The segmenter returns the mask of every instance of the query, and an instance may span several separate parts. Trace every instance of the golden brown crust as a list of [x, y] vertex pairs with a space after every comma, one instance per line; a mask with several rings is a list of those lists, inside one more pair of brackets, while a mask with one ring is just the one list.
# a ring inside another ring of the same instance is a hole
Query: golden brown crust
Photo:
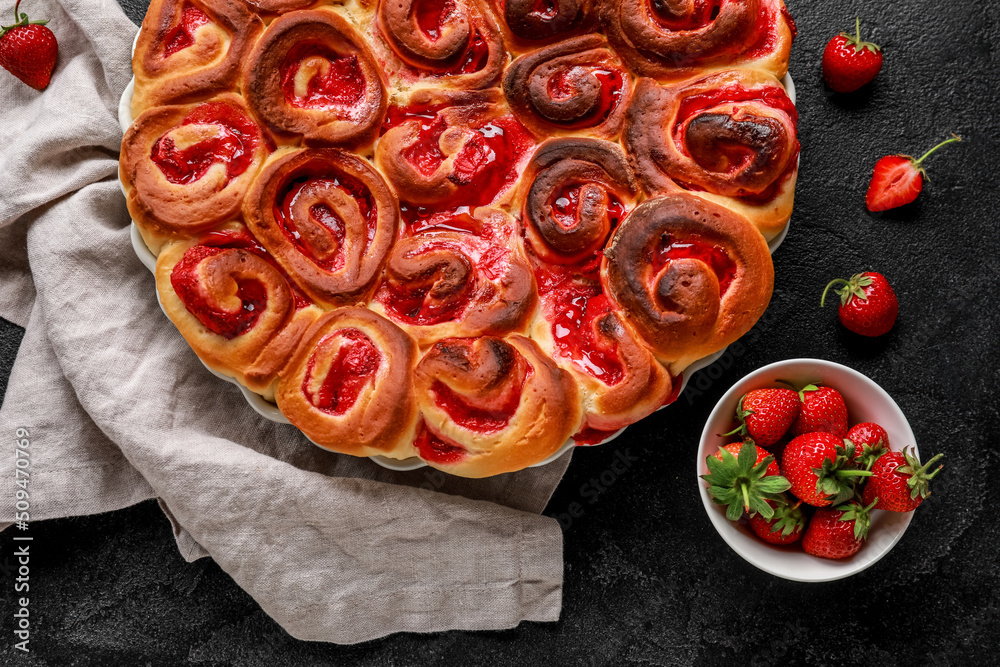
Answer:
[[782, 0], [723, 0], [719, 3], [695, 3], [689, 0], [601, 0], [601, 18], [613, 47], [636, 73], [665, 81], [676, 81], [695, 76], [707, 69], [737, 66], [747, 66], [770, 72], [780, 78], [786, 73], [793, 35], [792, 26]]
[[749, 330], [767, 307], [773, 287], [773, 267], [766, 243], [747, 220], [725, 208], [686, 194], [676, 194], [647, 200], [638, 206], [616, 232], [604, 254], [601, 274], [605, 291], [618, 305], [621, 315], [644, 339], [658, 356], [678, 372], [691, 362], [727, 346]]
[[[272, 401], [306, 435], [329, 450], [360, 456], [420, 457], [439, 469], [469, 478], [496, 475], [542, 462], [574, 438], [589, 444], [646, 416], [675, 397], [680, 373], [693, 361], [725, 347], [752, 326], [767, 304], [774, 277], [765, 241], [780, 233], [791, 211], [796, 173], [795, 111], [776, 78], [784, 74], [794, 27], [780, 0], [350, 0], [152, 0], [135, 54], [136, 88], [136, 122], [123, 141], [120, 172], [130, 211], [151, 251], [161, 254], [156, 284], [166, 311], [205, 363]], [[214, 114], [201, 109], [211, 103], [230, 110]]]
[[507, 43], [513, 52], [520, 52], [592, 31], [596, 18], [593, 0], [552, 0], [540, 9], [538, 0], [492, 0], [505, 31]]
[[238, 216], [241, 204], [253, 178], [269, 153], [267, 143], [240, 97], [234, 94], [224, 94], [203, 103], [178, 106], [155, 107], [141, 114], [124, 135], [120, 157], [120, 177], [126, 190], [128, 210], [155, 254], [166, 240], [193, 236]]
[[587, 138], [548, 139], [537, 148], [520, 181], [514, 209], [520, 212], [526, 240], [536, 255], [547, 262], [561, 264], [577, 262], [602, 249], [611, 231], [635, 204], [637, 186], [625, 154], [616, 143]]
[[482, 89], [497, 85], [507, 62], [507, 54], [500, 29], [485, 0], [454, 0], [448, 4], [441, 4], [439, 14], [426, 16], [427, 25], [420, 25], [427, 12], [417, 11], [431, 4], [421, 0], [379, 0], [377, 12], [378, 30], [398, 58], [435, 86], [465, 90]]
[[[570, 372], [580, 388], [584, 413], [583, 427], [603, 431], [616, 431], [643, 418], [661, 407], [673, 390], [673, 378], [614, 310], [601, 308], [599, 297], [590, 301], [590, 307], [599, 308], [596, 316], [583, 318], [583, 326], [570, 334], [579, 342], [579, 349], [561, 348], [555, 342], [556, 329], [561, 326], [542, 316], [537, 317], [531, 329], [531, 338], [563, 368]], [[574, 307], [557, 298], [552, 300], [543, 299], [544, 307], [550, 312]], [[595, 371], [594, 358], [600, 356], [604, 367]], [[566, 330], [559, 329], [565, 340]]]
[[334, 306], [363, 303], [374, 288], [396, 234], [399, 214], [397, 201], [383, 179], [365, 160], [336, 149], [287, 149], [275, 153], [252, 184], [244, 202], [243, 211], [247, 226], [309, 297], [319, 303]]
[[639, 80], [627, 113], [623, 138], [644, 189], [649, 193], [676, 191], [680, 188], [735, 209], [747, 216], [769, 240], [777, 235], [788, 221], [792, 210], [799, 149], [796, 130], [797, 113], [779, 81], [767, 73], [748, 70], [729, 70], [674, 86], [660, 86], [650, 79]]
[[276, 401], [283, 414], [315, 443], [337, 452], [360, 456], [383, 455], [395, 458], [405, 458], [413, 454], [412, 443], [418, 415], [411, 380], [416, 359], [416, 347], [411, 338], [388, 320], [364, 308], [341, 308], [324, 314], [311, 325], [303, 337], [297, 352], [278, 383]]
[[303, 137], [307, 145], [334, 146], [360, 149], [370, 144], [376, 137], [387, 107], [387, 97], [382, 72], [365, 40], [342, 16], [327, 8], [289, 12], [272, 21], [244, 61], [243, 74], [244, 92], [251, 107], [276, 132]]
[[556, 452], [579, 427], [581, 415], [577, 388], [570, 375], [560, 368], [530, 339], [517, 335], [506, 338], [447, 339], [433, 345], [416, 366], [414, 384], [426, 432], [418, 434], [417, 447], [422, 458], [432, 466], [466, 477], [480, 477], [518, 470], [544, 459]]
[[236, 378], [253, 390], [264, 395], [270, 395], [279, 372], [291, 356], [306, 326], [319, 315], [319, 310], [308, 306], [297, 308], [292, 289], [276, 267], [253, 247], [241, 226], [231, 224], [223, 231], [208, 237], [169, 244], [161, 253], [157, 261], [156, 280], [159, 299], [165, 312], [204, 363], [214, 370]]
[[538, 136], [572, 134], [614, 139], [619, 134], [631, 87], [631, 75], [609, 48], [605, 36], [590, 34], [569, 39], [521, 56], [513, 62], [504, 75], [503, 88], [512, 110], [521, 122]]
[[234, 89], [239, 75], [239, 66], [248, 47], [253, 44], [263, 29], [263, 23], [241, 3], [218, 0], [152, 0], [142, 25], [133, 56], [135, 84], [131, 107], [133, 117], [154, 106], [191, 101]]
[[[444, 338], [495, 335], [523, 332], [535, 305], [536, 291], [530, 267], [517, 244], [506, 244], [496, 238], [487, 239], [470, 232], [431, 230], [397, 240], [388, 258], [384, 279], [369, 307], [387, 316], [409, 333], [423, 346]], [[475, 217], [491, 235], [499, 229], [512, 227], [508, 216], [500, 210], [480, 208]]]

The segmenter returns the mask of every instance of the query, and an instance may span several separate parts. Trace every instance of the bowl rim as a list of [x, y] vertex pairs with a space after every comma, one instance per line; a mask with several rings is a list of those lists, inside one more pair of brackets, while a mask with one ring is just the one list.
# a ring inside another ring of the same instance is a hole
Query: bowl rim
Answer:
[[[891, 512], [897, 531], [890, 541], [879, 543], [880, 552], [868, 552], [863, 560], [857, 560], [853, 557], [843, 560], [822, 559], [767, 543], [740, 530], [732, 530], [732, 523], [718, 510], [719, 506], [711, 500], [703, 479], [705, 453], [710, 441], [716, 437], [712, 424], [725, 412], [733, 413], [738, 396], [755, 387], [745, 386], [755, 379], [779, 369], [789, 369], [807, 364], [812, 367], [831, 369], [844, 373], [876, 394], [898, 413], [902, 434], [893, 439], [897, 442], [901, 439], [907, 443], [904, 448], [911, 447], [919, 458], [919, 450], [910, 424], [902, 410], [892, 397], [876, 382], [862, 373], [846, 365], [824, 359], [801, 357], [774, 362], [756, 369], [736, 381], [717, 402], [706, 420], [699, 442], [696, 459], [696, 481], [703, 506], [713, 526], [727, 545], [748, 563], [776, 577], [803, 583], [819, 583], [833, 581], [849, 577], [870, 567], [884, 557], [902, 537], [912, 520], [913, 512], [901, 513]], [[832, 569], [829, 575], [805, 576], [779, 567], [780, 559], [760, 559], [750, 555], [741, 544], [743, 538], [752, 540], [776, 553], [798, 554], [827, 564]], [[870, 542], [865, 546], [875, 546]], [[902, 451], [894, 447], [893, 451]]]

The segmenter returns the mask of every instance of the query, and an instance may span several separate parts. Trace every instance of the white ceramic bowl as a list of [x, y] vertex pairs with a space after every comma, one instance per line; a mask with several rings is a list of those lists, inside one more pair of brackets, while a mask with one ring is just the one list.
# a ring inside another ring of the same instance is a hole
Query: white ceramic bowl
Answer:
[[786, 547], [771, 545], [761, 540], [744, 524], [726, 520], [725, 507], [714, 503], [707, 492], [707, 485], [699, 476], [708, 472], [705, 458], [733, 439], [717, 435], [731, 430], [738, 400], [751, 389], [781, 385], [776, 380], [787, 380], [799, 386], [812, 382], [832, 386], [842, 394], [847, 405], [850, 424], [872, 421], [886, 428], [893, 452], [912, 447], [915, 454], [919, 455], [914, 435], [903, 413], [891, 397], [876, 383], [861, 373], [840, 364], [818, 359], [791, 359], [767, 365], [747, 375], [728, 390], [712, 411], [702, 434], [696, 464], [698, 490], [709, 518], [724, 540], [744, 559], [758, 568], [781, 578], [803, 582], [824, 582], [848, 577], [867, 568], [880, 559], [899, 541], [911, 520], [913, 512], [903, 513], [873, 510], [869, 537], [858, 553], [848, 559], [832, 560], [812, 556], [802, 551], [799, 543]]

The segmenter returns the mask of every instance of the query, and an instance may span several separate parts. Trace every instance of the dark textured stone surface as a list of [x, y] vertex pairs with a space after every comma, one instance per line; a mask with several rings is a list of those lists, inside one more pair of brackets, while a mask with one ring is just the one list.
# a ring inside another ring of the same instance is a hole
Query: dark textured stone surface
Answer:
[[[556, 517], [577, 501], [585, 510], [565, 531], [566, 569], [563, 618], [556, 624], [527, 623], [507, 632], [400, 635], [351, 648], [300, 642], [289, 637], [212, 562], [184, 563], [176, 552], [167, 522], [152, 502], [109, 515], [36, 524], [32, 575], [33, 653], [18, 664], [378, 665], [383, 664], [862, 664], [901, 665], [994, 663], [1000, 617], [1000, 528], [987, 494], [1000, 490], [986, 475], [1000, 475], [1000, 455], [991, 435], [999, 417], [996, 393], [1000, 347], [995, 299], [1000, 292], [997, 229], [998, 90], [996, 41], [1000, 32], [1000, 5], [969, 0], [829, 3], [789, 0], [800, 29], [791, 64], [798, 90], [803, 150], [797, 202], [790, 237], [775, 256], [777, 286], [769, 312], [752, 335], [691, 384], [696, 390], [607, 446], [579, 451], [546, 513]], [[692, 461], [702, 424], [717, 399], [737, 378], [766, 363], [796, 356], [822, 357], [852, 366], [882, 384], [907, 414], [924, 452], [944, 451], [946, 468], [900, 543], [885, 559], [850, 580], [814, 585], [787, 582], [758, 571], [729, 550], [706, 519], [695, 486]], [[886, 273], [901, 298], [901, 314], [895, 329], [882, 339], [867, 342], [840, 329], [833, 308], [818, 309], [819, 294], [828, 280], [868, 268]], [[920, 153], [955, 130], [967, 140], [936, 155], [927, 164], [933, 179], [918, 203], [878, 217], [864, 211], [863, 195], [873, 162], [884, 153]], [[819, 57], [827, 39], [850, 23], [861, 12], [869, 37], [885, 47], [886, 67], [875, 84], [852, 96], [828, 96], [818, 79]], [[598, 494], [591, 481], [609, 469], [619, 449], [631, 452], [640, 460]], [[7, 377], [19, 333], [0, 325], [0, 377]], [[137, 23], [146, 9], [142, 0], [121, 0]], [[5, 612], [0, 629], [9, 656], [10, 618]], [[11, 550], [10, 534], [0, 537], [6, 556]], [[0, 597], [13, 596], [6, 583]]]

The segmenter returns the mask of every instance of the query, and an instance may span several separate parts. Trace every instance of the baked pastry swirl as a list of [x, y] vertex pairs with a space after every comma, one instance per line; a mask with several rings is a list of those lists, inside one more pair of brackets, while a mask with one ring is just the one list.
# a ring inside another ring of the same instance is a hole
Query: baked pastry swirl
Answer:
[[579, 132], [605, 138], [615, 138], [620, 130], [631, 86], [630, 74], [610, 49], [603, 35], [591, 34], [574, 38], [522, 55], [511, 64], [504, 77], [504, 91], [512, 109], [522, 123], [539, 136]]
[[151, 0], [137, 42], [133, 62], [135, 84], [131, 107], [133, 118], [152, 106], [192, 101], [235, 88], [239, 72], [239, 67], [247, 47], [255, 41], [263, 29], [263, 22], [241, 3], [221, 0]]
[[247, 226], [309, 297], [319, 303], [334, 306], [363, 302], [374, 287], [396, 233], [398, 222], [398, 205], [387, 185], [369, 163], [355, 156], [336, 149], [286, 149], [277, 153], [269, 160], [253, 183], [243, 204], [243, 212]]
[[295, 356], [278, 384], [276, 395], [277, 405], [289, 420], [301, 428], [316, 444], [339, 452], [362, 456], [393, 453], [401, 447], [411, 446], [417, 421], [416, 403], [411, 383], [417, 350], [411, 338], [388, 320], [364, 308], [351, 307], [333, 310], [318, 318], [305, 333]]
[[425, 0], [378, 0], [376, 22], [378, 30], [392, 51], [408, 69], [401, 74], [414, 81], [460, 90], [477, 90], [497, 85], [507, 61], [507, 54], [501, 31], [485, 0], [449, 0], [445, 2], [429, 2]]
[[609, 0], [601, 3], [601, 17], [616, 50], [637, 74], [669, 81], [675, 81], [695, 76], [706, 70], [737, 66], [745, 66], [771, 72], [779, 78], [786, 73], [795, 27], [781, 0]]
[[160, 255], [157, 262], [156, 277], [158, 295], [164, 310], [199, 356], [210, 368], [236, 377], [251, 389], [266, 396], [273, 396], [273, 384], [279, 372], [295, 350], [306, 326], [321, 313], [295, 290], [263, 248], [240, 225], [231, 225], [188, 241], [170, 244]]
[[123, 138], [120, 174], [130, 213], [157, 262], [156, 285], [164, 311], [206, 365], [261, 395], [319, 447], [348, 455], [414, 459], [455, 475], [485, 477], [539, 464], [570, 444], [595, 444], [676, 399], [690, 363], [724, 348], [748, 330], [766, 309], [775, 278], [767, 243], [783, 230], [791, 212], [799, 153], [796, 110], [781, 85], [795, 26], [779, 0], [152, 0], [135, 52], [134, 122]]
[[406, 330], [423, 346], [444, 338], [498, 335], [523, 331], [535, 305], [536, 292], [530, 267], [517, 245], [497, 238], [506, 229], [513, 229], [504, 212], [481, 207], [477, 212], [476, 229], [489, 231], [491, 239], [470, 231], [433, 229], [399, 239], [393, 248], [386, 264], [384, 279], [371, 304], [372, 308], [383, 313]]
[[778, 80], [763, 71], [729, 70], [675, 86], [663, 87], [648, 79], [639, 80], [627, 114], [623, 140], [633, 158], [640, 182], [648, 193], [675, 191], [679, 188], [725, 205], [748, 216], [769, 241], [783, 229], [791, 214], [798, 163], [797, 111]]
[[155, 107], [141, 114], [124, 135], [120, 160], [120, 177], [125, 189], [129, 211], [151, 249], [156, 253], [166, 240], [192, 236], [229, 221], [237, 216], [252, 179], [269, 153], [267, 142], [239, 95], [228, 93], [199, 104]]
[[423, 420], [415, 445], [421, 458], [444, 470], [467, 477], [479, 477], [517, 470], [544, 459], [556, 452], [577, 429], [580, 422], [580, 409], [576, 387], [570, 376], [543, 353], [535, 342], [522, 336], [503, 338], [484, 336], [476, 339], [445, 339], [434, 344], [417, 364], [414, 382]]
[[716, 204], [685, 194], [650, 198], [638, 206], [616, 231], [604, 253], [601, 276], [605, 291], [616, 303], [623, 317], [643, 338], [657, 356], [678, 371], [700, 358], [725, 347], [747, 332], [768, 306], [773, 286], [773, 267], [766, 242], [745, 218]]
[[243, 69], [244, 93], [251, 107], [276, 132], [302, 137], [307, 144], [358, 148], [371, 144], [377, 133], [388, 101], [381, 71], [364, 39], [344, 17], [328, 8], [290, 12], [272, 21], [245, 60]]

